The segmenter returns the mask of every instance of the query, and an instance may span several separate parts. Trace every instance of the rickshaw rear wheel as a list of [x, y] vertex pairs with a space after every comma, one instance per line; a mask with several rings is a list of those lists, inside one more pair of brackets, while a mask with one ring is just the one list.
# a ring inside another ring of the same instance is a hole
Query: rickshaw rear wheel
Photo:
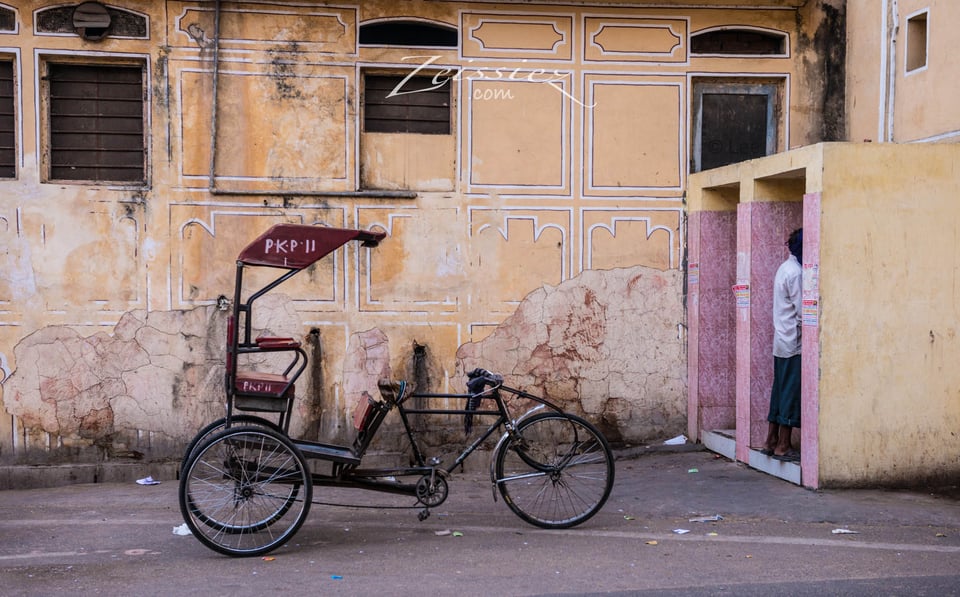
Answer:
[[254, 556], [264, 554], [280, 546], [298, 531], [308, 514], [312, 499], [311, 473], [302, 454], [289, 438], [270, 429], [249, 426], [230, 428], [217, 433], [196, 448], [184, 467], [179, 486], [179, 499], [182, 516], [193, 534], [206, 546], [220, 553], [231, 556]]

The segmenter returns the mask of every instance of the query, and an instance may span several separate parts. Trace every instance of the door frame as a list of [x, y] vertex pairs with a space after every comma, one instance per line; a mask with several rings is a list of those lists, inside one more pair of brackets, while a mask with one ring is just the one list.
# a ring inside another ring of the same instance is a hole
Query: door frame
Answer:
[[691, 156], [691, 172], [701, 172], [702, 130], [702, 102], [703, 94], [762, 95], [767, 97], [766, 123], [767, 129], [765, 155], [776, 153], [778, 144], [777, 109], [780, 85], [773, 82], [756, 83], [732, 82], [720, 82], [715, 81], [707, 83], [693, 81], [693, 121], [692, 126], [693, 136]]

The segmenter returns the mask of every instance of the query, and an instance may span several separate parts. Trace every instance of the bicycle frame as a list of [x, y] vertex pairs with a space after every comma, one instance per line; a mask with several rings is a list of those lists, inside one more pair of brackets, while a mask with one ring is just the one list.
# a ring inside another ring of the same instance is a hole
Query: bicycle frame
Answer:
[[[381, 479], [404, 476], [449, 475], [458, 467], [501, 427], [504, 431], [497, 445], [503, 442], [521, 421], [546, 408], [563, 414], [560, 407], [538, 396], [500, 384], [488, 389], [478, 395], [466, 393], [409, 393], [400, 397], [395, 404], [414, 460], [414, 465], [410, 467], [361, 469], [350, 463], [334, 463], [332, 474], [313, 473], [314, 485], [353, 487], [406, 495], [416, 495], [416, 485]], [[442, 468], [439, 461], [428, 461], [410, 419], [410, 415], [434, 415], [496, 417], [481, 433], [461, 451], [452, 463]], [[477, 397], [481, 398], [481, 404], [492, 401], [494, 406], [486, 409], [448, 408], [420, 408], [407, 406], [412, 399], [442, 399], [464, 401]], [[539, 403], [516, 418], [512, 418], [501, 392], [506, 392], [515, 396], [532, 400]], [[389, 409], [379, 415], [375, 415], [363, 446], [354, 446], [364, 450], [380, 427]], [[310, 451], [316, 444], [311, 442], [294, 441], [307, 457], [324, 458], [327, 454]], [[336, 448], [327, 444], [326, 448]]]

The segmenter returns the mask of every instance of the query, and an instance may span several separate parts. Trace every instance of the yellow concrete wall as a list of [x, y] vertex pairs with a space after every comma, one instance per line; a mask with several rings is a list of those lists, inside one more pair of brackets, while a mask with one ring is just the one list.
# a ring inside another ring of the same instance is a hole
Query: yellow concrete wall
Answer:
[[[955, 99], [960, 93], [960, 67], [955, 59], [955, 26], [960, 18], [960, 4], [949, 0], [851, 0], [847, 4], [848, 29], [847, 108], [850, 141], [892, 141], [901, 142], [928, 141], [956, 142], [960, 137], [960, 116], [955, 108]], [[911, 44], [909, 19], [925, 12], [927, 22], [927, 66], [911, 70], [907, 68], [907, 55]]]
[[820, 265], [821, 318], [820, 323], [820, 479], [823, 484], [897, 483], [913, 479], [942, 478], [957, 470], [956, 454], [960, 451], [960, 367], [960, 344], [958, 303], [960, 247], [957, 236], [960, 219], [956, 198], [960, 192], [960, 148], [954, 145], [829, 145], [824, 146]]
[[[323, 356], [323, 365], [299, 391], [315, 390], [323, 399], [301, 407], [311, 433], [344, 434], [349, 407], [343, 361], [369, 349], [357, 334], [377, 328], [389, 339], [388, 367], [399, 376], [411, 374], [416, 346], [426, 346], [429, 377], [436, 389], [462, 389], [456, 354], [462, 345], [483, 342], [534, 290], [581, 284], [586, 271], [631, 268], [615, 292], [594, 276], [599, 304], [621, 304], [655, 289], [656, 332], [628, 335], [595, 352], [608, 336], [586, 334], [591, 358], [622, 352], [630, 378], [572, 386], [566, 394], [537, 378], [570, 375], [567, 360], [580, 358], [577, 333], [550, 348], [567, 347], [538, 371], [523, 371], [533, 389], [545, 391], [602, 423], [613, 437], [633, 442], [683, 431], [682, 309], [679, 277], [693, 82], [720, 77], [780, 83], [784, 102], [778, 118], [778, 149], [817, 141], [818, 58], [811, 39], [818, 20], [811, 3], [756, 0], [677, 2], [675, 7], [428, 2], [288, 3], [223, 2], [216, 129], [213, 137], [213, 2], [120, 0], [109, 4], [149, 16], [149, 38], [86, 42], [72, 35], [34, 35], [33, 14], [45, 1], [15, 2], [19, 30], [0, 35], [0, 54], [16, 59], [20, 165], [17, 179], [0, 181], [0, 355], [6, 416], [0, 418], [0, 456], [53, 448], [115, 444], [111, 449], [165, 450], [220, 412], [215, 371], [223, 323], [215, 298], [231, 294], [238, 249], [273, 223], [288, 221], [385, 230], [390, 236], [376, 252], [348, 248], [283, 290], [288, 298], [262, 327], [300, 330]], [[38, 62], [52, 55], [106, 60], [121, 54], [148, 63], [149, 184], [142, 188], [40, 183]], [[437, 69], [463, 69], [454, 82], [453, 134], [445, 139], [362, 133], [360, 73], [365, 68], [407, 72], [422, 59]], [[689, 56], [689, 34], [723, 24], [778, 30], [790, 35], [789, 56], [745, 59]], [[357, 47], [358, 24], [390, 16], [425, 19], [459, 28], [460, 49]], [[382, 194], [341, 195], [366, 188], [418, 190], [414, 199]], [[530, 325], [546, 326], [566, 308], [562, 301]], [[514, 367], [516, 350], [497, 362], [477, 364]], [[210, 192], [210, 162], [214, 161], [217, 193]], [[18, 347], [32, 362], [17, 363]]]
[[883, 46], [886, 36], [883, 31], [883, 3], [875, 0], [852, 0], [847, 3], [847, 27], [846, 114], [849, 141], [857, 142], [869, 141], [878, 142], [884, 140], [886, 126], [882, 119], [885, 109], [881, 93], [881, 86], [884, 81], [882, 66]]

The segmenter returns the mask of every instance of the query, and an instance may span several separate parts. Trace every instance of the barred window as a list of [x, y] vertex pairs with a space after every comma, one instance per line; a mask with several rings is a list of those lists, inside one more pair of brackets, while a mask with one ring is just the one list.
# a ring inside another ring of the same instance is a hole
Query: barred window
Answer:
[[49, 63], [47, 72], [49, 144], [48, 175], [49, 180], [136, 183], [145, 183], [145, 147], [143, 65], [98, 65], [67, 63]]
[[0, 61], [0, 178], [15, 178], [17, 174], [16, 168], [17, 162], [15, 105], [14, 68], [13, 61]]
[[364, 132], [399, 133], [450, 134], [451, 124], [451, 85], [450, 81], [435, 82], [433, 77], [417, 76], [366, 74], [364, 78]]

